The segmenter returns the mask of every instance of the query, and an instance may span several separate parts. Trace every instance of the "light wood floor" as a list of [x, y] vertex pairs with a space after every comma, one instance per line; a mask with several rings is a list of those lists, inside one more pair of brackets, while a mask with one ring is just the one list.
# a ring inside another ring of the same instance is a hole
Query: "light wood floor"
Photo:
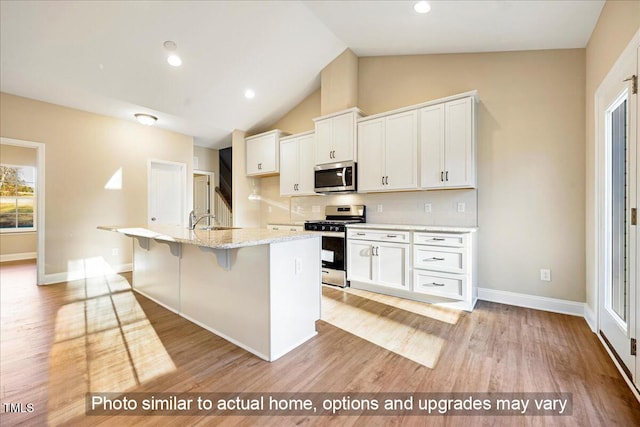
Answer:
[[[317, 324], [319, 335], [274, 363], [265, 362], [131, 291], [129, 275], [117, 275], [42, 287], [35, 286], [35, 265], [27, 261], [0, 264], [1, 313], [0, 372], [0, 403], [33, 403], [35, 411], [27, 414], [7, 414], [0, 405], [0, 425], [334, 425], [433, 425], [440, 426], [513, 425], [640, 426], [640, 407], [595, 336], [580, 318], [479, 301], [473, 313], [439, 309], [432, 306], [329, 288], [323, 289], [324, 319]], [[85, 417], [85, 392], [118, 392], [359, 392], [567, 392], [573, 394], [573, 415], [569, 417], [415, 417], [182, 417]]]

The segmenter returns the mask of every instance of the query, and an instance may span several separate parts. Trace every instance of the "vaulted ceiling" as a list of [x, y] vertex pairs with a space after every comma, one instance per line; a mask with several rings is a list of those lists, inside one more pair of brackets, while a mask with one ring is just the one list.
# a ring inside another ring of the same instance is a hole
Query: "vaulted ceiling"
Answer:
[[[133, 113], [149, 113], [158, 117], [157, 126], [193, 136], [197, 145], [212, 147], [229, 146], [231, 130], [256, 128], [273, 122], [319, 87], [319, 72], [347, 47], [360, 56], [497, 51], [585, 47], [605, 1], [431, 1], [431, 13], [420, 15], [413, 11], [413, 1], [15, 1], [4, 1], [0, 2], [0, 91], [133, 121]], [[173, 67], [167, 63], [168, 50], [162, 44], [169, 40], [176, 42], [183, 66]], [[246, 100], [244, 93], [249, 87], [256, 92], [255, 98]]]

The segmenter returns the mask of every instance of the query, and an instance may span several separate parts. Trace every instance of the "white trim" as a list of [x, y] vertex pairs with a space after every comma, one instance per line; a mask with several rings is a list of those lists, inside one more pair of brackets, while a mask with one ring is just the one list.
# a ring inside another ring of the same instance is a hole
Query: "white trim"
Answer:
[[584, 309], [585, 304], [581, 302], [524, 294], [485, 288], [478, 288], [478, 299], [481, 300], [505, 304], [534, 309], [583, 317], [585, 312]]
[[42, 284], [47, 285], [79, 280], [112, 274], [116, 274], [125, 272], [129, 272], [133, 270], [133, 264], [131, 263], [114, 266], [110, 266], [110, 271], [101, 271], [88, 274], [82, 271], [70, 271], [45, 275]]
[[617, 359], [608, 346], [600, 334], [596, 334], [601, 343], [605, 350], [608, 354], [622, 377], [632, 392], [636, 399], [640, 402], [640, 394], [638, 390], [635, 386], [629, 379], [624, 371], [620, 365]]
[[596, 316], [595, 312], [591, 309], [587, 303], [584, 303], [584, 317], [586, 322], [593, 333], [597, 333], [597, 323]]
[[10, 138], [0, 137], [0, 144], [10, 145], [22, 147], [35, 148], [37, 153], [36, 201], [37, 243], [36, 249], [37, 269], [37, 278], [36, 283], [40, 285], [45, 283], [45, 145], [44, 143], [14, 139]]
[[37, 257], [37, 252], [24, 252], [26, 253], [22, 253], [6, 254], [0, 255], [0, 262], [4, 262], [17, 261], [23, 260], [36, 259]]

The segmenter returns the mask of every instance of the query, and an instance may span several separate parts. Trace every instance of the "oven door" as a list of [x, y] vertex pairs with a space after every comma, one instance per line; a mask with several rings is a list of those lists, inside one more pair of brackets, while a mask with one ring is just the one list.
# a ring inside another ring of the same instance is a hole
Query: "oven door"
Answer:
[[345, 243], [345, 237], [344, 233], [334, 232], [322, 232], [322, 267], [330, 269], [344, 271], [345, 269], [345, 254], [346, 250]]

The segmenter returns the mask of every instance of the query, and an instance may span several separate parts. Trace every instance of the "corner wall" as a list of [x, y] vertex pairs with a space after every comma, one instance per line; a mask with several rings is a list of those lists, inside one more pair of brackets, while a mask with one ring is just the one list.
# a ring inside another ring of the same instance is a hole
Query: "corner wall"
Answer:
[[[130, 238], [96, 229], [97, 225], [143, 225], [147, 223], [147, 167], [149, 158], [186, 163], [188, 176], [192, 175], [193, 138], [188, 136], [154, 127], [143, 126], [133, 121], [126, 121], [3, 93], [0, 93], [0, 136], [46, 144], [45, 223], [45, 281], [63, 281], [69, 278], [89, 276], [109, 268], [118, 269], [132, 263], [132, 247]], [[106, 189], [105, 185], [119, 170], [122, 174], [122, 189]], [[118, 255], [112, 255], [112, 249], [117, 249]], [[187, 192], [191, 194], [191, 183]]]

